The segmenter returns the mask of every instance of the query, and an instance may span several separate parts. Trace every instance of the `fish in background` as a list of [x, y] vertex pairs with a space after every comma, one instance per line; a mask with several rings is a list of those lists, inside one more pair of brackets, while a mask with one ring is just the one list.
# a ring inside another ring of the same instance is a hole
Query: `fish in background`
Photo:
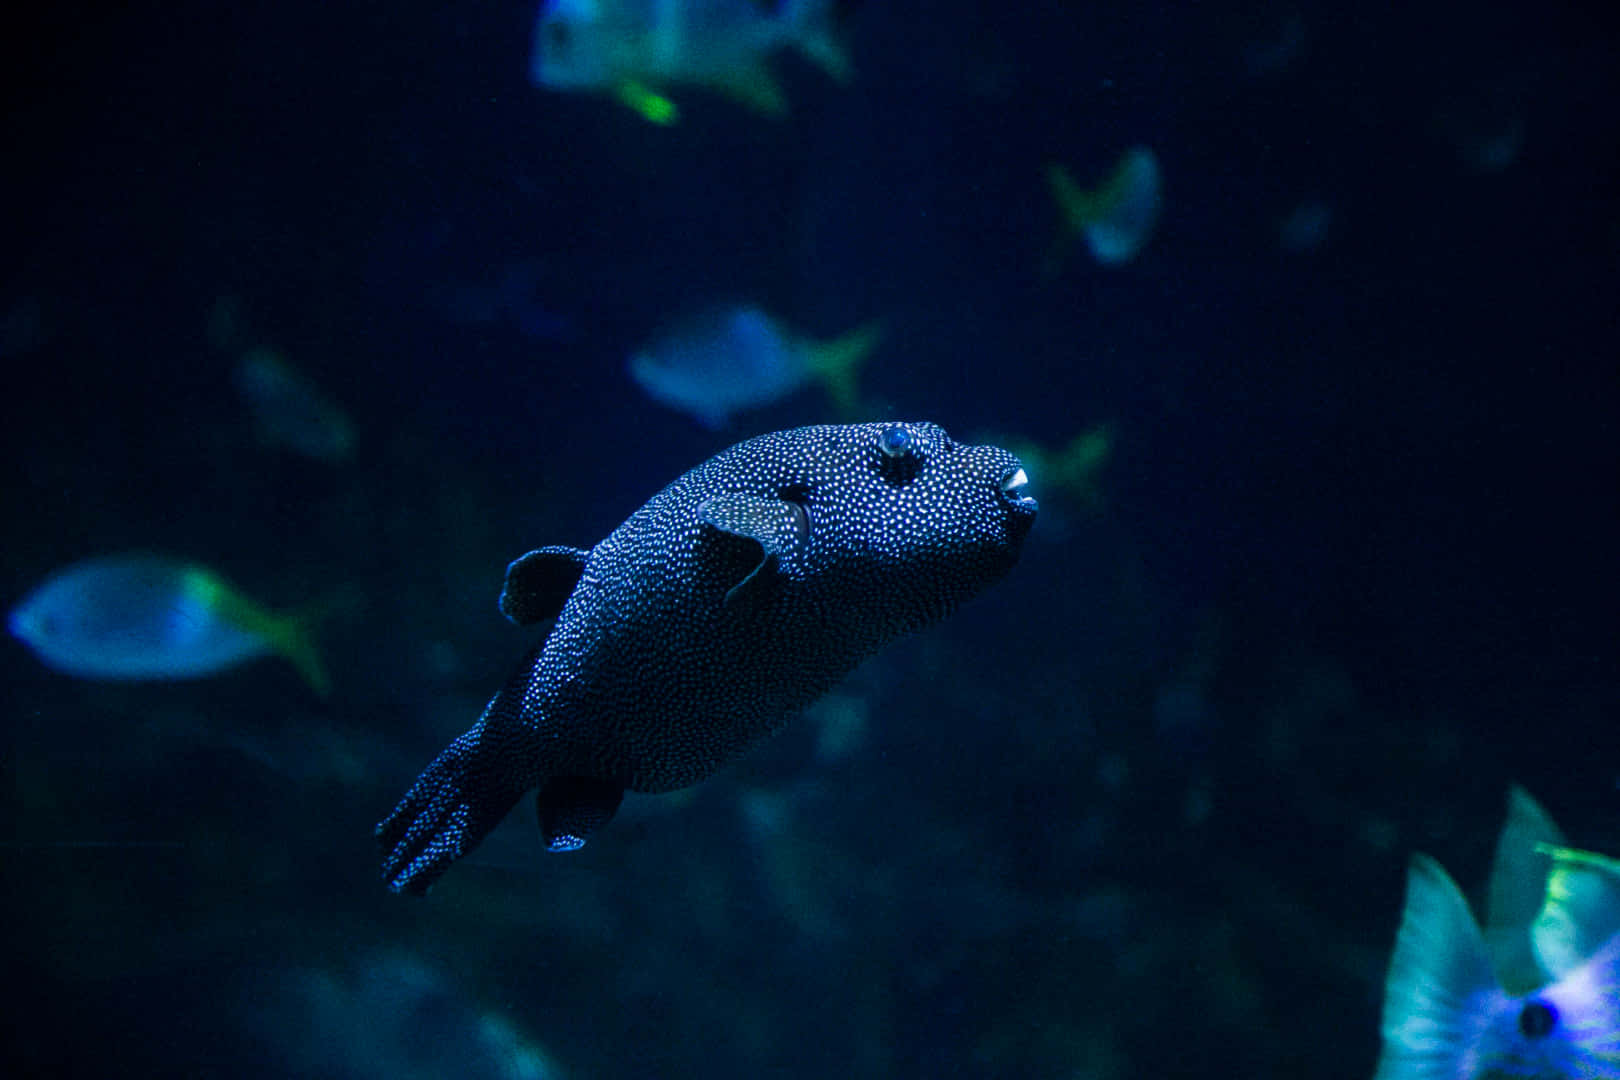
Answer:
[[236, 386], [252, 414], [258, 434], [267, 445], [276, 446], [319, 461], [340, 463], [352, 457], [357, 440], [356, 429], [344, 410], [301, 373], [294, 369], [277, 350], [261, 345], [246, 352], [238, 359], [235, 376]]
[[316, 460], [339, 464], [353, 457], [358, 434], [346, 411], [288, 362], [279, 349], [252, 342], [243, 326], [239, 302], [232, 296], [219, 297], [208, 319], [207, 336], [213, 346], [236, 357], [234, 381], [239, 394], [252, 417], [260, 442]]
[[1025, 440], [1011, 439], [1005, 443], [1026, 465], [1030, 475], [1038, 480], [1043, 489], [1060, 491], [1072, 501], [1094, 508], [1102, 503], [1101, 476], [1111, 455], [1114, 441], [1114, 425], [1103, 423], [1080, 432], [1061, 447], [1053, 449]]
[[548, 307], [540, 298], [547, 267], [539, 259], [526, 258], [514, 260], [501, 267], [492, 279], [470, 281], [462, 280], [438, 282], [425, 289], [427, 304], [448, 320], [461, 325], [483, 327], [509, 326], [529, 341], [562, 343], [575, 341], [577, 330], [572, 319]]
[[1318, 197], [1307, 197], [1295, 205], [1280, 221], [1278, 227], [1278, 244], [1283, 251], [1293, 253], [1307, 253], [1316, 251], [1323, 245], [1331, 230], [1335, 215], [1333, 207], [1325, 200]]
[[462, 988], [450, 973], [403, 949], [371, 949], [354, 953], [342, 965], [322, 968], [258, 969], [243, 990], [242, 1021], [263, 1038], [269, 1055], [290, 1075], [318, 1076], [344, 1080], [407, 1080], [419, 1077], [455, 1077], [459, 1080], [553, 1080], [564, 1075], [553, 1057], [504, 1014], [484, 1007]]
[[1134, 259], [1149, 242], [1159, 217], [1162, 203], [1162, 180], [1158, 159], [1150, 148], [1138, 146], [1125, 151], [1108, 180], [1092, 190], [1083, 189], [1061, 165], [1048, 166], [1047, 179], [1070, 232], [1082, 234], [1095, 260], [1105, 266], [1123, 265]]
[[29, 646], [47, 667], [79, 678], [123, 681], [178, 680], [214, 675], [265, 655], [278, 654], [288, 659], [316, 692], [324, 696], [331, 685], [313, 644], [308, 619], [270, 612], [226, 583], [217, 573], [197, 564], [151, 554], [119, 554], [80, 561], [51, 575], [12, 610], [7, 623], [12, 634]]
[[553, 90], [610, 94], [654, 124], [674, 123], [679, 111], [666, 92], [679, 86], [699, 86], [723, 93], [751, 108], [773, 115], [786, 111], [786, 97], [768, 65], [773, 53], [794, 47], [840, 83], [850, 79], [850, 62], [835, 34], [835, 4], [830, 0], [781, 0], [772, 4], [748, 0], [547, 0], [541, 4], [534, 36], [530, 78], [537, 85]]
[[811, 382], [821, 382], [844, 417], [857, 411], [856, 373], [881, 339], [881, 327], [873, 321], [835, 339], [818, 341], [793, 332], [756, 306], [733, 306], [708, 309], [669, 328], [629, 358], [629, 372], [650, 398], [692, 416], [711, 430], [726, 426], [734, 414], [764, 407], [787, 398]]
[[1405, 906], [1387, 979], [1382, 1025], [1383, 1049], [1374, 1080], [1480, 1080], [1523, 1077], [1544, 1080], [1620, 1080], [1620, 862], [1563, 846], [1557, 827], [1528, 794], [1515, 787], [1493, 866], [1483, 931], [1454, 881], [1435, 860], [1419, 853], [1411, 860]]

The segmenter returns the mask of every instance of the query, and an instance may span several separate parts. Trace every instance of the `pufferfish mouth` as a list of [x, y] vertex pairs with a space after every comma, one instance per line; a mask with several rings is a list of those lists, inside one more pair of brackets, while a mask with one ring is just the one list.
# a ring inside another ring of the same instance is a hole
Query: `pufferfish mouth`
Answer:
[[1023, 467], [1016, 467], [1005, 475], [1001, 480], [1000, 487], [1003, 497], [1017, 509], [1033, 513], [1038, 507], [1037, 501], [1026, 493], [1028, 478]]

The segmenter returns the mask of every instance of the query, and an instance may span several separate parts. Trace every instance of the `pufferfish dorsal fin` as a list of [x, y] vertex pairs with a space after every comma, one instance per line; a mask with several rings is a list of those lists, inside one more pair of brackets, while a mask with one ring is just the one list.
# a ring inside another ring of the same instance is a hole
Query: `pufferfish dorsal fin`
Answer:
[[550, 546], [530, 551], [509, 564], [499, 602], [500, 612], [517, 625], [526, 626], [558, 615], [579, 581], [589, 553], [585, 550], [563, 546]]
[[761, 548], [760, 561], [727, 591], [725, 602], [727, 606], [746, 600], [759, 599], [769, 584], [782, 557], [789, 554], [809, 536], [809, 524], [805, 509], [798, 503], [790, 500], [738, 493], [713, 496], [698, 507], [698, 519], [708, 526], [731, 535], [755, 541]]

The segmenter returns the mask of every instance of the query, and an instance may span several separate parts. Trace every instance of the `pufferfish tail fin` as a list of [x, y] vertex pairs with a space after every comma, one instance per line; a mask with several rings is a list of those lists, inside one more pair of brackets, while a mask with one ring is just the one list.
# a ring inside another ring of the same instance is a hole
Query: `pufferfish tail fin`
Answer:
[[1461, 1076], [1463, 1061], [1476, 1049], [1481, 1017], [1508, 1007], [1508, 997], [1497, 984], [1481, 931], [1457, 885], [1437, 862], [1421, 853], [1411, 858], [1404, 911], [1386, 981], [1382, 1023], [1383, 1048], [1374, 1080], [1409, 1080]]
[[514, 721], [521, 704], [525, 680], [518, 676], [491, 700], [477, 724], [446, 747], [425, 769], [386, 819], [376, 826], [375, 833], [383, 853], [382, 873], [391, 890], [421, 896], [459, 858], [469, 854], [539, 779], [512, 770], [510, 762], [526, 758], [511, 745], [512, 732], [521, 730]]

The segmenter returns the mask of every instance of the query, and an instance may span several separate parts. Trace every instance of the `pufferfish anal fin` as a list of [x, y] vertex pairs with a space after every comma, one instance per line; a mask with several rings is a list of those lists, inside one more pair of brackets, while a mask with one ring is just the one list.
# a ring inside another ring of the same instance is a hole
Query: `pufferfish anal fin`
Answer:
[[758, 563], [729, 588], [725, 598], [726, 606], [761, 600], [772, 584], [781, 559], [790, 554], [809, 537], [809, 521], [803, 506], [795, 501], [738, 493], [710, 497], [698, 507], [698, 518], [705, 524], [724, 533], [756, 542], [761, 549]]
[[530, 551], [509, 564], [499, 602], [500, 612], [517, 625], [527, 626], [558, 615], [579, 581], [589, 553], [585, 550], [563, 546], [551, 546]]
[[1405, 906], [1387, 978], [1382, 1022], [1383, 1050], [1374, 1080], [1411, 1080], [1462, 1075], [1463, 1061], [1475, 1050], [1483, 1016], [1510, 1008], [1508, 996], [1497, 986], [1483, 937], [1463, 895], [1443, 868], [1428, 856], [1415, 855], [1410, 862]]
[[583, 847], [589, 835], [609, 822], [621, 804], [624, 794], [624, 787], [617, 782], [585, 777], [565, 776], [550, 779], [537, 790], [536, 801], [540, 828], [549, 852], [566, 852]]

